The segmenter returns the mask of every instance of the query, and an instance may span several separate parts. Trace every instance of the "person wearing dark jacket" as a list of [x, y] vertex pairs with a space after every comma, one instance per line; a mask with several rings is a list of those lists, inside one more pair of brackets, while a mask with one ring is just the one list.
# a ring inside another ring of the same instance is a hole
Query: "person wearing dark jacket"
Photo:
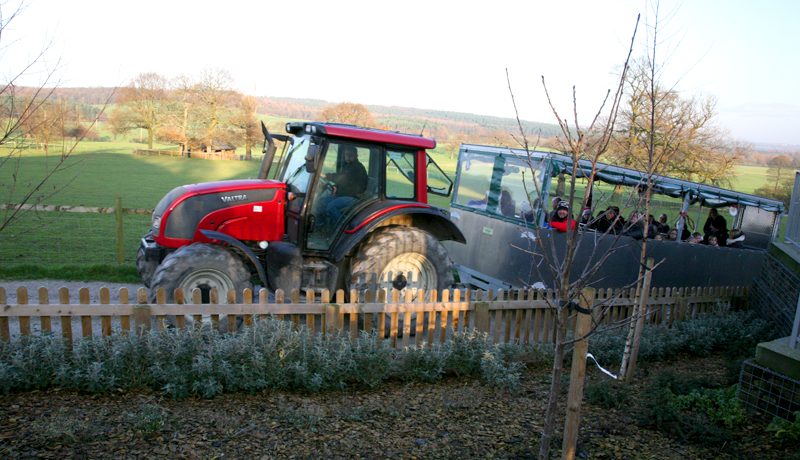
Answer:
[[324, 178], [331, 182], [331, 194], [319, 205], [324, 212], [320, 219], [320, 225], [334, 225], [339, 222], [342, 216], [357, 200], [364, 192], [368, 184], [368, 176], [365, 166], [359, 162], [356, 147], [348, 145], [341, 145], [344, 162], [339, 172], [326, 174]]
[[623, 221], [619, 214], [619, 208], [616, 206], [609, 206], [603, 214], [593, 223], [589, 225], [589, 228], [597, 231], [603, 233], [618, 234], [622, 232], [623, 228]]
[[716, 208], [711, 208], [707, 219], [703, 227], [704, 237], [704, 243], [707, 244], [711, 236], [717, 236], [717, 241], [719, 246], [726, 246], [728, 235], [727, 224], [725, 219], [718, 212]]
[[[644, 226], [645, 222], [640, 213], [636, 212], [632, 212], [628, 220], [625, 225], [624, 235], [641, 241], [644, 237]], [[654, 238], [654, 226], [648, 229], [648, 238]]]
[[569, 203], [565, 201], [560, 201], [557, 206], [556, 210], [551, 215], [549, 221], [549, 226], [559, 232], [565, 233], [569, 230], [574, 230], [577, 224], [570, 212]]

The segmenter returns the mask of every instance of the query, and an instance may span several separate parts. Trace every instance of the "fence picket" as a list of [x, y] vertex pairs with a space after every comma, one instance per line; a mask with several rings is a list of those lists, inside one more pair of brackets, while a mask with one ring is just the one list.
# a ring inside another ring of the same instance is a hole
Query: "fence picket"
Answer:
[[444, 290], [442, 294], [442, 303], [443, 307], [440, 312], [439, 321], [439, 343], [445, 343], [447, 339], [447, 325], [450, 308], [446, 307], [449, 303], [451, 291], [449, 290]]
[[[11, 337], [10, 338], [9, 318], [6, 316], [0, 316], [0, 340], [5, 342], [9, 342]], [[5, 288], [0, 287], [0, 304], [5, 305], [7, 304], [7, 298]]]
[[[185, 304], [185, 291], [182, 289], [176, 289], [174, 292], [174, 300], [175, 304], [180, 305]], [[175, 323], [174, 324], [176, 328], [181, 329], [185, 329], [186, 325], [186, 319], [185, 315], [176, 314], [174, 319]]]
[[[350, 291], [350, 303], [348, 304], [352, 306], [351, 312], [348, 317], [349, 321], [350, 337], [354, 339], [358, 338], [358, 323], [359, 311], [360, 305], [358, 301], [358, 291], [352, 288]], [[344, 320], [344, 314], [340, 312], [340, 314], [342, 325]]]
[[[19, 316], [18, 319], [20, 334], [23, 336], [27, 336], [31, 334], [30, 325], [30, 316]], [[23, 287], [17, 287], [17, 304], [23, 306], [28, 304], [28, 292], [27, 288]]]
[[[291, 303], [296, 304], [300, 303], [300, 293], [299, 289], [295, 288], [290, 292]], [[298, 330], [299, 328], [300, 320], [299, 315], [295, 314], [289, 314], [292, 325], [293, 330]]]
[[[61, 326], [62, 330], [62, 335], [65, 339], [67, 343], [67, 347], [71, 349], [73, 336], [72, 331], [72, 317], [68, 315], [65, 315], [60, 317]], [[62, 287], [58, 289], [59, 295], [59, 303], [63, 305], [68, 305], [70, 302], [68, 289], [66, 287]]]
[[[42, 333], [50, 333], [52, 330], [51, 317], [44, 315], [40, 317], [40, 325]], [[40, 287], [38, 290], [38, 297], [40, 305], [49, 305], [49, 293], [48, 289], [44, 287]]]
[[[120, 315], [120, 325], [122, 333], [125, 334], [130, 332], [130, 316], [126, 315]], [[129, 293], [127, 288], [124, 287], [119, 289], [119, 301], [120, 305], [125, 305], [129, 304]]]
[[[391, 313], [390, 320], [390, 343], [392, 348], [397, 348], [398, 324], [398, 314], [397, 308], [394, 308]], [[395, 305], [399, 303], [399, 292], [395, 289], [391, 289], [391, 303]]]
[[[196, 305], [202, 304], [202, 294], [200, 289], [196, 288], [191, 290], [191, 295], [192, 303]], [[203, 318], [201, 314], [192, 314], [193, 326], [196, 330], [202, 328]]]
[[[163, 288], [158, 288], [156, 292], [156, 304], [161, 305], [166, 304], [166, 290]], [[165, 329], [166, 323], [166, 315], [156, 315], [156, 329], [160, 331]], [[178, 291], [183, 289], [177, 288], [173, 291], [173, 298], [174, 298], [180, 295]]]
[[[237, 315], [226, 314], [228, 315], [222, 315], [222, 317], [225, 321], [225, 330], [228, 332], [233, 332], [237, 330], [238, 322]], [[232, 289], [227, 291], [226, 300], [226, 305], [233, 305], [237, 303], [236, 292]]]
[[[111, 336], [112, 331], [111, 316], [109, 315], [102, 315], [101, 318], [101, 332], [102, 336], [107, 337]], [[110, 290], [106, 287], [101, 287], [99, 292], [100, 302], [101, 305], [110, 305]]]
[[427, 314], [427, 321], [426, 325], [427, 331], [427, 342], [429, 347], [433, 345], [435, 336], [436, 315], [439, 308], [438, 297], [438, 290], [432, 289], [429, 296], [429, 306], [430, 310]]
[[[311, 314], [306, 314], [306, 327], [311, 334], [316, 333], [316, 320], [315, 315]], [[315, 304], [316, 300], [316, 292], [312, 289], [308, 289], [310, 290], [306, 290], [306, 304]]]
[[411, 289], [406, 289], [404, 298], [403, 319], [403, 333], [402, 344], [403, 348], [408, 347], [410, 342], [411, 324], [411, 319], [413, 308], [411, 304], [413, 300], [413, 293]]

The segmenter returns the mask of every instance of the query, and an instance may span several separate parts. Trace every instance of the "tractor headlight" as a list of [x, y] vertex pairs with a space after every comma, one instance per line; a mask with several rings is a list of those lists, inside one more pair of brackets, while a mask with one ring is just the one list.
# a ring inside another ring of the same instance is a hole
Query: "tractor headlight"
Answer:
[[161, 220], [161, 216], [153, 216], [152, 223], [152, 227], [154, 230], [158, 230], [160, 227]]

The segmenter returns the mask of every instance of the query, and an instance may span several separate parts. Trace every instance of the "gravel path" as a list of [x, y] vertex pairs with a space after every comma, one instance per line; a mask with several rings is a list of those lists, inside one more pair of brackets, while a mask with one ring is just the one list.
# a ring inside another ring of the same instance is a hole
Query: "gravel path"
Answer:
[[111, 302], [114, 303], [118, 301], [120, 288], [125, 287], [129, 290], [129, 301], [134, 302], [136, 298], [136, 291], [140, 288], [145, 286], [138, 284], [132, 284], [89, 281], [38, 280], [19, 280], [15, 281], [0, 281], [0, 288], [5, 288], [8, 304], [17, 304], [17, 289], [24, 286], [28, 291], [28, 295], [29, 303], [38, 303], [38, 290], [41, 286], [47, 288], [49, 293], [49, 300], [51, 304], [58, 303], [58, 290], [62, 287], [68, 287], [70, 294], [70, 302], [76, 304], [79, 302], [78, 297], [79, 289], [85, 287], [89, 288], [90, 292], [90, 299], [91, 303], [99, 303], [99, 292], [102, 287], [106, 287], [110, 289]]

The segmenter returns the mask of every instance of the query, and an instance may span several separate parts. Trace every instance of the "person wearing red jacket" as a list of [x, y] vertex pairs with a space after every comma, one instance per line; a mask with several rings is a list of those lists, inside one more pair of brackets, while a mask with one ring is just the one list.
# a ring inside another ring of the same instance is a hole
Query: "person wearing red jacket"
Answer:
[[565, 201], [560, 201], [556, 209], [551, 216], [549, 224], [552, 228], [559, 232], [563, 232], [564, 233], [575, 228], [577, 224], [570, 212], [569, 203]]

